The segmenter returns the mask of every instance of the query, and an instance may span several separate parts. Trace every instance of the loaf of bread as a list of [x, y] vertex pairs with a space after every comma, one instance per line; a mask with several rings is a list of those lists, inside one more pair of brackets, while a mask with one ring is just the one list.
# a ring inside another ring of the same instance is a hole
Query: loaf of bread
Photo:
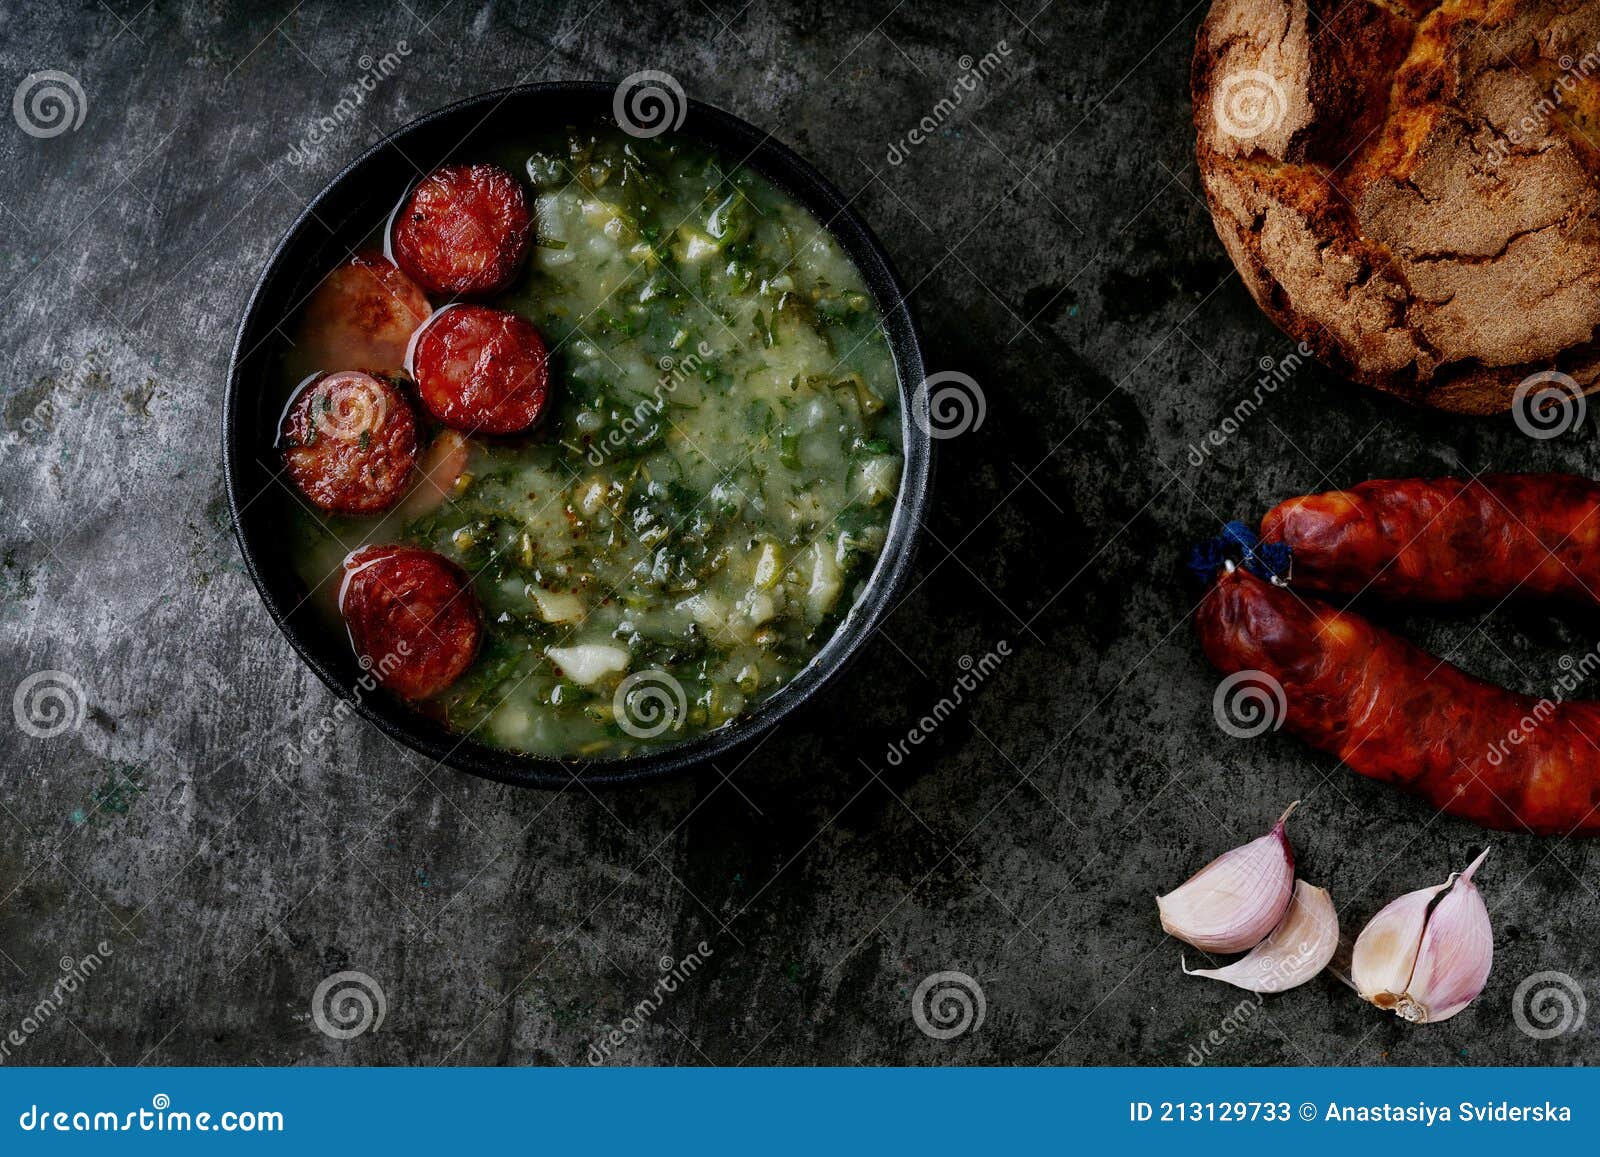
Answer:
[[1504, 412], [1528, 377], [1556, 371], [1585, 392], [1600, 385], [1600, 104], [1600, 0], [1215, 0], [1199, 32], [1191, 76], [1199, 169], [1218, 233], [1253, 297], [1278, 326], [1344, 375], [1425, 405], [1467, 413]]

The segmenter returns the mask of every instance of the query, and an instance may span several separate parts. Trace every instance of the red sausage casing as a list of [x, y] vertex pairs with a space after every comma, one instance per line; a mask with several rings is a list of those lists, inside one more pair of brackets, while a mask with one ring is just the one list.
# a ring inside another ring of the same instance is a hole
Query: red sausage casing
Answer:
[[413, 701], [429, 698], [444, 690], [470, 666], [477, 653], [481, 635], [481, 611], [466, 574], [452, 562], [433, 552], [408, 546], [382, 545], [360, 549], [344, 560], [345, 575], [339, 592], [339, 608], [363, 668], [372, 671], [383, 686], [402, 698]]
[[548, 356], [538, 331], [521, 316], [479, 305], [455, 305], [439, 312], [417, 335], [409, 359], [423, 404], [442, 423], [469, 433], [504, 435], [528, 430], [542, 418], [548, 399]]
[[432, 172], [418, 184], [397, 213], [392, 226], [391, 249], [398, 264], [426, 290], [440, 296], [486, 296], [501, 291], [514, 281], [532, 244], [531, 211], [522, 185], [505, 169], [492, 164], [450, 165]]
[[1262, 540], [1286, 542], [1292, 549], [1292, 585], [1297, 588], [1356, 594], [1364, 589], [1391, 599], [1440, 604], [1497, 601], [1511, 594], [1600, 602], [1600, 484], [1584, 478], [1559, 474], [1485, 475], [1477, 479], [1375, 480], [1344, 490], [1290, 499], [1269, 512], [1262, 524]]
[[1258, 671], [1282, 687], [1286, 729], [1371, 778], [1391, 782], [1424, 797], [1439, 810], [1492, 828], [1557, 835], [1600, 834], [1600, 703], [1538, 700], [1484, 682], [1362, 618], [1238, 570], [1220, 573], [1197, 612], [1197, 628], [1205, 656], [1223, 673]]
[[417, 427], [411, 404], [393, 382], [384, 377], [358, 370], [318, 375], [300, 388], [284, 414], [279, 441], [289, 479], [321, 510], [348, 515], [372, 515], [388, 509], [405, 493], [418, 452]]

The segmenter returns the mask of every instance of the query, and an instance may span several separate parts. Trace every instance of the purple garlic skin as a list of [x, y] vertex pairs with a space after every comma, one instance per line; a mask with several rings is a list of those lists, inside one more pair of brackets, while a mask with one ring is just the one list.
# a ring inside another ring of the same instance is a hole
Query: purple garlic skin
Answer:
[[1439, 886], [1417, 890], [1397, 898], [1374, 916], [1358, 937], [1352, 955], [1350, 978], [1363, 998], [1411, 1022], [1432, 1024], [1449, 1019], [1467, 1007], [1484, 989], [1493, 963], [1493, 935], [1487, 907], [1472, 877], [1488, 853], [1487, 848], [1465, 871]]
[[1264, 940], [1281, 921], [1291, 899], [1294, 881], [1294, 858], [1285, 833], [1285, 822], [1297, 804], [1291, 804], [1267, 834], [1217, 857], [1174, 891], [1156, 899], [1164, 931], [1207, 953], [1228, 954], [1249, 950]]

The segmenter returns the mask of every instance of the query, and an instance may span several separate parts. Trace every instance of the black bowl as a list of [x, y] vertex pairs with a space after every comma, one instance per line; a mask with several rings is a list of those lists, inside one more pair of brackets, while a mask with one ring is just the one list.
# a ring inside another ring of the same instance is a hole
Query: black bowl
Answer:
[[359, 691], [362, 672], [346, 639], [327, 629], [281, 546], [287, 534], [285, 495], [273, 495], [282, 465], [274, 448], [282, 391], [276, 379], [277, 327], [291, 316], [323, 274], [387, 217], [401, 194], [419, 174], [459, 157], [471, 158], [523, 126], [610, 116], [615, 86], [595, 82], [558, 82], [513, 87], [462, 101], [423, 117], [383, 140], [342, 171], [311, 201], [276, 248], [249, 301], [233, 352], [223, 415], [224, 468], [230, 509], [245, 562], [270, 613], [304, 661], [341, 698], [391, 737], [422, 754], [461, 770], [508, 783], [541, 787], [566, 787], [577, 777], [591, 785], [631, 783], [684, 771], [746, 750], [835, 679], [880, 623], [906, 580], [932, 488], [933, 441], [913, 418], [913, 398], [925, 375], [919, 339], [901, 285], [882, 246], [831, 184], [769, 134], [719, 109], [690, 100], [678, 133], [709, 143], [757, 170], [815, 213], [852, 257], [877, 301], [897, 366], [906, 464], [885, 547], [863, 596], [809, 666], [743, 720], [675, 745], [622, 758], [582, 761], [514, 754], [455, 734], [383, 693]]

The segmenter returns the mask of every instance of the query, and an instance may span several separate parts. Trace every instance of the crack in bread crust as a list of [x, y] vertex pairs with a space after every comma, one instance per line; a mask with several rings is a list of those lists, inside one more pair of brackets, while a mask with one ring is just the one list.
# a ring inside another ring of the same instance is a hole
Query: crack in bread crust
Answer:
[[1600, 388], [1600, 11], [1597, 0], [1215, 0], [1198, 36], [1192, 78], [1199, 167], [1217, 231], [1252, 295], [1279, 326], [1347, 376], [1423, 404], [1470, 413], [1503, 412], [1529, 374], [1558, 368], [1587, 390]]

